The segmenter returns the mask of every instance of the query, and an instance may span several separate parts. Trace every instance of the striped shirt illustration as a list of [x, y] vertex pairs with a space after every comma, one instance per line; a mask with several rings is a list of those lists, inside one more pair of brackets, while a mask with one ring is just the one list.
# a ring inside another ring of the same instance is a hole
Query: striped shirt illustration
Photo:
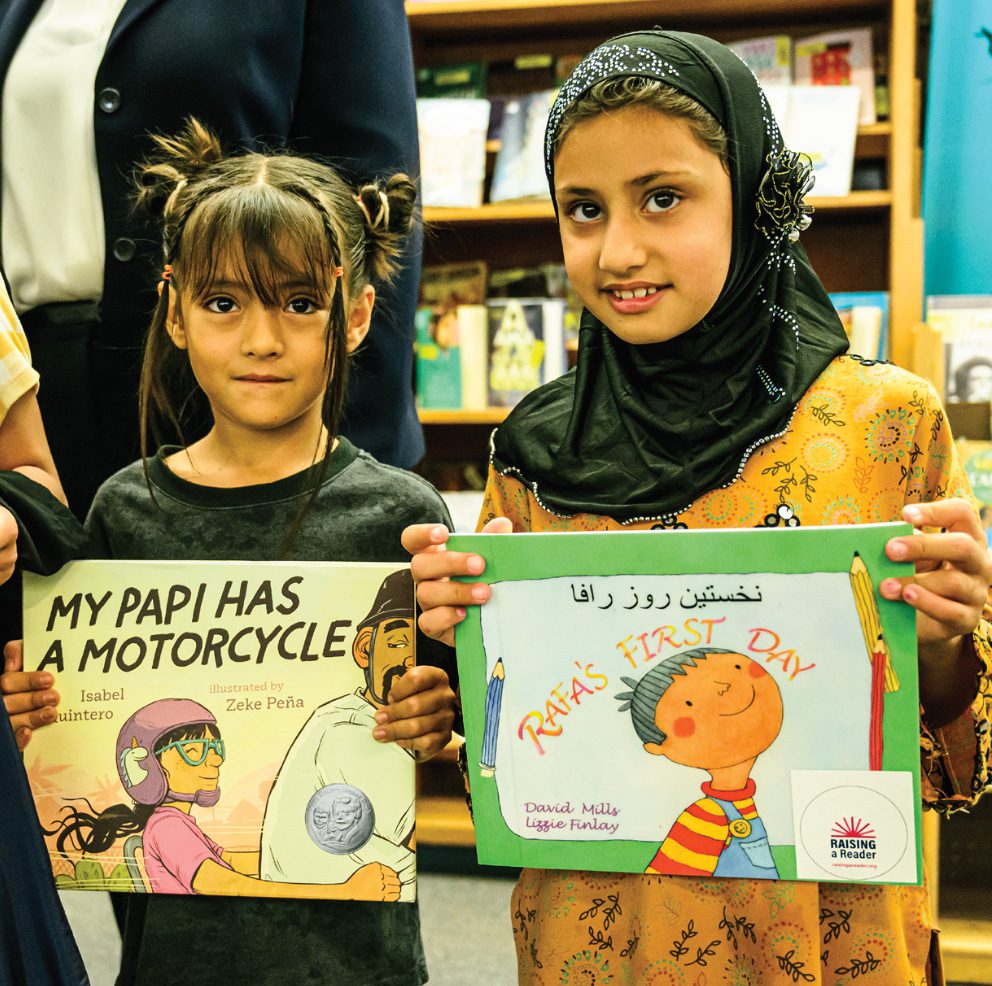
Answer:
[[715, 798], [732, 803], [746, 822], [756, 818], [758, 814], [753, 799], [756, 784], [750, 778], [745, 789], [734, 791], [716, 791], [709, 782], [702, 785], [704, 796], [682, 812], [672, 827], [646, 872], [673, 875], [708, 876], [714, 873], [721, 854], [731, 841], [731, 823], [724, 810]]

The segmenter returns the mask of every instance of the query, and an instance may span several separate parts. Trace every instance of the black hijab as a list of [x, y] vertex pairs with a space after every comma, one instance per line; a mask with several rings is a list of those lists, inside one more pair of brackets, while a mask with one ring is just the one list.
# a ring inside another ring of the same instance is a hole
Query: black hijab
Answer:
[[660, 344], [632, 345], [620, 340], [586, 310], [581, 319], [577, 369], [527, 395], [493, 437], [492, 462], [497, 471], [522, 480], [544, 508], [556, 514], [597, 513], [628, 523], [677, 515], [704, 493], [735, 481], [753, 450], [787, 430], [800, 397], [830, 362], [848, 348], [847, 334], [797, 239], [809, 221], [802, 199], [812, 185], [808, 161], [784, 149], [779, 129], [753, 74], [733, 52], [709, 37], [655, 30], [617, 36], [599, 47], [577, 66], [551, 109], [546, 136], [546, 169], [554, 200], [554, 145], [564, 111], [594, 85], [605, 80], [633, 76], [660, 80], [699, 102], [723, 126], [729, 141], [733, 212], [733, 245], [728, 276], [718, 300], [702, 322], [680, 336]]

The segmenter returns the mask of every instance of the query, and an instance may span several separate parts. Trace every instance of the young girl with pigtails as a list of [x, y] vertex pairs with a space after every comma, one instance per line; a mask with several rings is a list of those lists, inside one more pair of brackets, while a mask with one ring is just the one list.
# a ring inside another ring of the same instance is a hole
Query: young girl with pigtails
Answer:
[[[158, 156], [140, 169], [138, 203], [162, 218], [164, 264], [159, 301], [148, 330], [140, 395], [143, 459], [111, 477], [98, 491], [87, 521], [92, 556], [124, 559], [187, 559], [406, 561], [400, 531], [413, 522], [449, 523], [440, 495], [416, 475], [379, 463], [338, 434], [349, 358], [367, 333], [376, 294], [371, 281], [389, 279], [414, 218], [415, 184], [403, 174], [353, 191], [330, 166], [289, 154], [224, 156], [216, 138], [193, 120], [181, 134], [157, 139]], [[200, 983], [347, 983], [351, 986], [419, 986], [427, 979], [416, 904], [198, 896], [193, 872], [193, 896], [129, 895], [119, 984], [154, 984], [188, 978]], [[389, 693], [390, 727], [374, 726], [375, 739], [396, 742], [418, 760], [431, 756], [447, 745], [454, 716], [454, 698], [445, 669], [423, 662], [428, 648], [419, 649], [419, 664], [393, 683]], [[184, 446], [155, 448], [162, 425], [181, 435], [189, 420], [199, 420], [201, 401], [211, 423], [208, 431]], [[4, 691], [31, 691], [29, 676], [20, 671], [7, 674]], [[395, 875], [382, 866], [383, 900], [397, 897]]]
[[[811, 186], [809, 163], [786, 150], [767, 101], [750, 71], [732, 51], [704, 36], [653, 30], [620, 36], [599, 47], [576, 68], [551, 109], [546, 138], [546, 165], [569, 277], [584, 306], [576, 370], [525, 397], [494, 435], [481, 523], [485, 532], [647, 530], [813, 525], [908, 520], [918, 535], [889, 540], [889, 558], [916, 562], [915, 576], [882, 581], [880, 593], [916, 609], [919, 641], [922, 785], [925, 806], [947, 812], [970, 805], [988, 785], [992, 710], [992, 633], [984, 615], [992, 567], [939, 399], [928, 382], [890, 364], [850, 353], [844, 330], [798, 239], [810, 220], [803, 198]], [[511, 903], [520, 982], [530, 986], [703, 984], [839, 986], [863, 975], [868, 982], [935, 985], [941, 977], [926, 888], [712, 878], [713, 865], [733, 831], [720, 817], [718, 801], [746, 803], [754, 791], [713, 791], [712, 811], [673, 848], [682, 876], [523, 870]], [[484, 604], [491, 592], [485, 584], [448, 580], [482, 573], [482, 557], [445, 550], [448, 530], [439, 524], [407, 529], [425, 632], [450, 644], [468, 605]]]

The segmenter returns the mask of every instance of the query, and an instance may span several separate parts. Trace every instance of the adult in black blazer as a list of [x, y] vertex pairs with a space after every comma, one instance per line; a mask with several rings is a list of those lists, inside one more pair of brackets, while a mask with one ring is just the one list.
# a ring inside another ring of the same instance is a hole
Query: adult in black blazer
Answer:
[[[411, 48], [403, 0], [127, 0], [114, 26], [97, 74], [93, 96], [96, 151], [105, 223], [106, 260], [100, 324], [95, 331], [100, 397], [121, 409], [103, 418], [120, 427], [112, 443], [120, 461], [106, 463], [106, 476], [133, 459], [135, 450], [137, 370], [144, 331], [155, 300], [155, 284], [161, 265], [159, 241], [151, 224], [130, 212], [130, 183], [133, 164], [150, 152], [148, 132], [174, 133], [191, 114], [215, 130], [226, 147], [290, 146], [297, 152], [329, 157], [354, 180], [401, 171], [418, 174], [419, 161]], [[379, 295], [373, 327], [364, 349], [353, 364], [344, 430], [352, 440], [384, 462], [410, 468], [423, 454], [423, 439], [414, 406], [411, 385], [413, 324], [420, 270], [420, 235], [409, 246], [401, 275]], [[4, 79], [16, 49], [42, 0], [0, 0], [0, 79]]]

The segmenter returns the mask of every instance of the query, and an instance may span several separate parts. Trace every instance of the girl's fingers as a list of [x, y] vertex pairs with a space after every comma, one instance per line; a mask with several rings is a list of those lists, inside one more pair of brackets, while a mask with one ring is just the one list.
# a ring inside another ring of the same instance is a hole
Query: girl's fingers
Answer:
[[880, 584], [879, 589], [884, 598], [895, 600], [903, 598], [905, 588], [913, 586], [920, 586], [937, 595], [972, 607], [979, 613], [987, 600], [987, 588], [977, 579], [956, 568], [942, 567], [942, 568], [908, 577], [884, 579]]
[[928, 534], [892, 539], [887, 543], [886, 552], [889, 558], [896, 561], [940, 563], [950, 563], [971, 574], [976, 575], [983, 573], [989, 566], [987, 549], [968, 533], [947, 531], [943, 533]]
[[23, 727], [33, 730], [55, 723], [57, 716], [57, 712], [54, 706], [45, 706], [45, 707], [32, 711], [10, 716], [11, 727], [16, 731]]
[[439, 754], [447, 745], [451, 737], [451, 730], [432, 733], [410, 740], [397, 740], [397, 745], [403, 748], [414, 752], [417, 762], [424, 762]]
[[929, 527], [965, 533], [977, 540], [982, 536], [982, 530], [971, 504], [960, 497], [937, 501], [906, 505], [903, 510], [903, 518], [915, 527]]
[[13, 717], [38, 709], [54, 708], [59, 703], [59, 695], [55, 690], [36, 692], [21, 692], [4, 695], [3, 700], [4, 706], [8, 714]]
[[446, 579], [457, 576], [478, 576], [485, 570], [485, 561], [481, 556], [471, 553], [448, 551], [420, 553], [414, 556], [411, 563], [414, 580], [419, 583], [428, 580]]
[[922, 643], [939, 639], [947, 639], [971, 633], [977, 622], [974, 608], [952, 599], [948, 599], [918, 584], [905, 587], [902, 598], [921, 615], [929, 618], [941, 626], [939, 634], [928, 633], [921, 628], [920, 639]]
[[35, 672], [10, 671], [0, 676], [0, 692], [6, 695], [24, 692], [29, 692], [49, 689], [54, 683], [54, 677], [49, 672]]
[[406, 698], [417, 695], [423, 701], [434, 700], [436, 691], [439, 695], [445, 691], [449, 691], [447, 673], [440, 668], [430, 665], [413, 666], [392, 684], [390, 691], [389, 704], [386, 709], [379, 712], [377, 717], [394, 718], [388, 710], [392, 710]]
[[462, 621], [466, 616], [465, 608], [440, 606], [423, 612], [418, 619], [418, 626], [422, 632], [432, 639], [445, 643], [450, 647], [454, 647], [454, 626]]
[[428, 581], [419, 583], [417, 587], [417, 600], [423, 610], [428, 611], [440, 606], [461, 607], [468, 605], [478, 605], [487, 601], [492, 593], [491, 587], [483, 583], [469, 583], [442, 581]]
[[450, 731], [454, 721], [454, 709], [448, 709], [400, 719], [393, 719], [376, 726], [373, 731], [374, 738], [381, 742], [390, 742], [400, 740], [413, 740], [437, 732]]
[[23, 726], [15, 730], [15, 741], [19, 751], [23, 751], [31, 740], [32, 731], [29, 727]]
[[21, 671], [23, 664], [23, 641], [22, 639], [8, 641], [4, 647], [4, 670], [7, 672], [16, 672]]
[[406, 527], [401, 535], [401, 542], [405, 550], [412, 555], [432, 549], [441, 549], [450, 534], [448, 530], [443, 524], [417, 524]]

